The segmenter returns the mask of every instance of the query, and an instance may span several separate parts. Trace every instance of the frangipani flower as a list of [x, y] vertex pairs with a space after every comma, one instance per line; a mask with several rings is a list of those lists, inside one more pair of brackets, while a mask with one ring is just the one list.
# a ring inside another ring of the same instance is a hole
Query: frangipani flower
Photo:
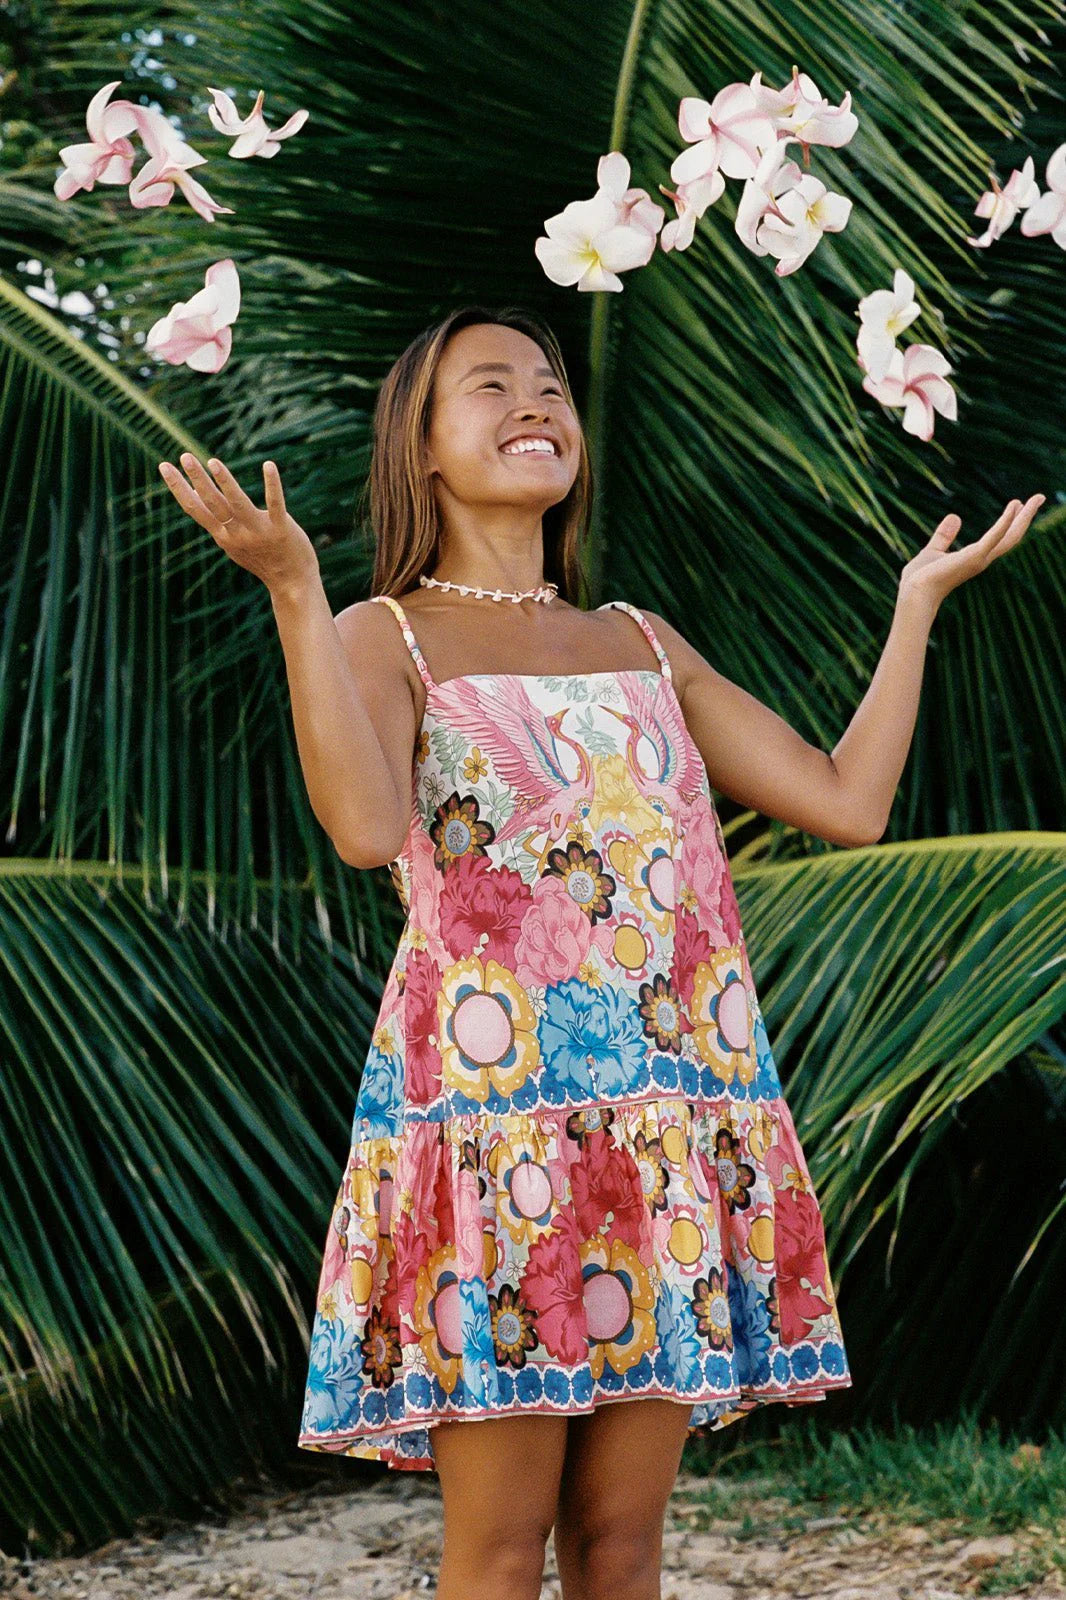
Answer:
[[693, 240], [696, 222], [710, 205], [716, 202], [724, 191], [725, 180], [720, 170], [707, 177], [697, 179], [688, 184], [679, 184], [676, 192], [661, 184], [658, 189], [673, 201], [678, 215], [662, 228], [660, 243], [662, 251], [687, 248]]
[[[756, 228], [757, 253], [768, 253], [777, 258], [775, 274], [780, 277], [791, 274], [808, 258], [826, 232], [842, 231], [849, 218], [853, 203], [849, 198], [830, 192], [821, 181], [809, 174], [801, 174], [784, 189], [777, 186], [790, 176], [783, 162], [783, 149], [789, 141], [783, 138], [775, 149], [767, 151], [757, 170], [757, 189], [770, 182], [772, 193], [766, 195], [771, 201]], [[744, 216], [744, 228], [749, 229], [751, 210]], [[738, 207], [738, 233], [742, 216]], [[795, 163], [787, 163], [798, 173]], [[752, 210], [757, 201], [750, 201]]]
[[223, 91], [208, 87], [208, 92], [213, 96], [214, 104], [208, 107], [208, 117], [216, 131], [235, 137], [235, 142], [227, 152], [231, 157], [242, 159], [258, 155], [267, 158], [272, 157], [278, 153], [281, 141], [296, 134], [308, 119], [309, 113], [306, 109], [297, 110], [284, 124], [275, 130], [269, 129], [262, 114], [264, 91], [260, 89], [253, 108], [242, 121], [232, 98]]
[[782, 138], [769, 147], [762, 157], [753, 177], [746, 181], [737, 208], [735, 231], [747, 248], [756, 255], [768, 254], [768, 245], [759, 238], [759, 228], [764, 216], [773, 215], [786, 225], [790, 219], [777, 205], [778, 197], [798, 183], [804, 173], [794, 161], [785, 159], [788, 138]]
[[115, 80], [102, 87], [90, 100], [86, 113], [86, 125], [91, 138], [89, 143], [66, 146], [58, 152], [65, 167], [54, 183], [54, 192], [59, 200], [67, 200], [80, 190], [91, 191], [96, 183], [129, 184], [136, 149], [127, 134], [142, 130], [146, 117], [156, 114], [125, 100], [107, 104], [121, 80]]
[[861, 323], [857, 337], [857, 347], [862, 364], [872, 382], [880, 382], [888, 373], [897, 335], [909, 326], [920, 313], [921, 308], [914, 297], [914, 280], [902, 269], [895, 269], [892, 289], [877, 290], [860, 299], [857, 310]]
[[232, 341], [231, 324], [237, 319], [240, 303], [240, 284], [234, 261], [227, 257], [209, 267], [205, 275], [205, 286], [187, 302], [176, 302], [168, 314], [155, 323], [147, 334], [145, 349], [172, 364], [184, 364], [197, 372], [216, 373], [224, 365], [230, 353]]
[[139, 209], [169, 204], [177, 185], [196, 212], [207, 221], [213, 221], [216, 214], [232, 214], [232, 208], [219, 205], [199, 182], [190, 176], [188, 169], [205, 163], [207, 158], [195, 151], [165, 118], [156, 117], [142, 126], [142, 136], [151, 156], [129, 185], [129, 196], [132, 205]]
[[755, 97], [758, 110], [771, 117], [778, 133], [798, 140], [802, 146], [805, 167], [809, 165], [809, 146], [815, 144], [838, 148], [848, 143], [858, 128], [858, 120], [851, 108], [851, 92], [846, 92], [840, 106], [832, 106], [818, 90], [812, 79], [793, 65], [791, 79], [781, 90], [773, 90], [762, 84], [760, 70], [754, 74], [749, 85]]
[[[231, 214], [232, 208], [219, 206], [199, 183], [188, 175], [188, 168], [204, 163], [208, 159], [194, 151], [167, 119], [157, 111], [122, 100], [107, 104], [120, 80], [112, 81], [95, 94], [87, 107], [86, 120], [92, 143], [65, 147], [59, 153], [65, 168], [55, 182], [54, 193], [64, 201], [82, 189], [91, 191], [95, 182], [128, 184], [131, 204], [138, 209], [168, 204], [177, 184], [198, 214], [211, 222], [216, 214]], [[150, 157], [131, 182], [132, 164], [137, 151], [127, 135], [137, 130]]]
[[957, 400], [955, 391], [945, 379], [952, 369], [943, 354], [927, 344], [913, 343], [903, 351], [893, 351], [886, 376], [876, 382], [868, 373], [863, 382], [863, 389], [885, 406], [903, 407], [903, 429], [927, 442], [932, 438], [935, 410], [951, 420], [957, 420]]
[[977, 216], [990, 219], [985, 233], [979, 237], [967, 236], [967, 242], [976, 247], [986, 247], [999, 238], [1013, 221], [1018, 211], [1027, 208], [1039, 198], [1039, 189], [1034, 177], [1034, 162], [1031, 156], [1026, 158], [1023, 168], [1013, 170], [1006, 184], [1001, 190], [994, 174], [989, 175], [992, 188], [983, 193], [974, 209]]
[[681, 136], [691, 146], [676, 157], [670, 168], [670, 177], [678, 184], [688, 185], [701, 178], [709, 177], [719, 170], [727, 177], [748, 178], [754, 174], [762, 153], [777, 137], [772, 119], [757, 107], [755, 95], [747, 85], [735, 83], [721, 89], [712, 102], [696, 97], [683, 97], [680, 103], [678, 120]]
[[1050, 232], [1055, 243], [1066, 250], [1066, 142], [1053, 152], [1048, 161], [1046, 171], [1048, 190], [1030, 203], [1020, 223], [1020, 230], [1024, 236], [1037, 236]]
[[621, 152], [615, 151], [600, 157], [597, 168], [597, 189], [609, 194], [618, 207], [617, 220], [621, 226], [641, 227], [655, 237], [663, 226], [665, 215], [664, 209], [652, 200], [646, 189], [630, 186], [630, 162]]
[[[643, 190], [628, 190], [629, 162], [616, 151], [599, 161], [598, 175], [606, 175], [610, 188], [601, 187], [590, 200], [570, 202], [562, 211], [545, 221], [546, 235], [535, 240], [534, 251], [549, 279], [565, 287], [576, 283], [579, 291], [607, 290], [620, 291], [623, 287], [617, 273], [646, 264], [654, 251], [656, 234], [665, 214]], [[658, 224], [652, 216], [649, 206], [658, 212]]]

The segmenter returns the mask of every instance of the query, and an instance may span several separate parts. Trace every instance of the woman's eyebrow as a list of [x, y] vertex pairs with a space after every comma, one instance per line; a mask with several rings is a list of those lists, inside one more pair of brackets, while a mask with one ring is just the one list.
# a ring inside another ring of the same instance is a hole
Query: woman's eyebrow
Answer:
[[[464, 376], [463, 381], [476, 373], [484, 371], [494, 371], [513, 372], [514, 368], [511, 364], [503, 363], [486, 362], [473, 366]], [[534, 375], [554, 377], [555, 373], [551, 368], [542, 366], [534, 369]]]

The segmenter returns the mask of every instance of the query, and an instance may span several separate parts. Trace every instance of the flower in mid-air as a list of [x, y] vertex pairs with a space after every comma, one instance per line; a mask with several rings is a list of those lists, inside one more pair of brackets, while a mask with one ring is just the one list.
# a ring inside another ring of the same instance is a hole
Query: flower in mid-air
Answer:
[[251, 111], [242, 120], [233, 99], [223, 91], [207, 86], [214, 102], [208, 109], [208, 117], [216, 131], [236, 138], [228, 152], [229, 156], [240, 160], [258, 155], [266, 158], [273, 157], [280, 149], [280, 142], [294, 135], [307, 121], [309, 113], [306, 109], [298, 109], [278, 129], [270, 130], [262, 114], [264, 91], [260, 89]]
[[544, 221], [546, 235], [537, 238], [533, 250], [550, 280], [564, 286], [576, 284], [579, 291], [605, 290], [620, 291], [623, 286], [618, 273], [646, 264], [654, 251], [657, 234], [665, 214], [643, 189], [628, 188], [629, 162], [620, 152], [611, 152], [598, 162], [597, 176], [600, 187], [591, 199], [570, 202], [563, 211]]
[[1025, 210], [1039, 198], [1039, 188], [1035, 181], [1033, 157], [1026, 158], [1022, 168], [1013, 170], [1006, 184], [1001, 189], [993, 172], [990, 176], [991, 188], [983, 193], [974, 209], [976, 215], [988, 219], [988, 226], [981, 236], [967, 236], [967, 242], [976, 247], [985, 248], [999, 238], [1012, 223], [1019, 210]]
[[861, 321], [857, 337], [857, 347], [861, 362], [872, 382], [879, 382], [888, 372], [898, 334], [907, 328], [920, 313], [921, 308], [914, 296], [915, 282], [902, 268], [894, 272], [893, 288], [874, 291], [859, 300], [857, 311]]
[[1031, 237], [1050, 233], [1054, 242], [1066, 250], [1066, 142], [1058, 147], [1049, 158], [1046, 168], [1047, 190], [1029, 204], [1020, 223], [1020, 230], [1023, 235]]
[[230, 257], [209, 266], [205, 275], [205, 286], [187, 302], [176, 302], [168, 313], [154, 324], [147, 334], [145, 349], [172, 365], [183, 364], [198, 372], [217, 373], [229, 357], [232, 341], [231, 324], [236, 320], [240, 305], [240, 287], [236, 265]]
[[[941, 352], [926, 344], [914, 342], [903, 351], [896, 349], [892, 353], [886, 376], [876, 381], [868, 373], [863, 382], [863, 389], [885, 406], [903, 408], [902, 429], [928, 442], [932, 437], [935, 411], [952, 420], [957, 420], [957, 397], [946, 376], [953, 370]], [[861, 355], [858, 364], [864, 364]]]

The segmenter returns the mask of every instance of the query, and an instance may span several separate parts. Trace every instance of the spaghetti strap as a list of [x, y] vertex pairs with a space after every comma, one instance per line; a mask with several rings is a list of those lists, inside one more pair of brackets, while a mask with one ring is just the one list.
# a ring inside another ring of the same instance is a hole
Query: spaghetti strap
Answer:
[[623, 600], [607, 601], [597, 609], [616, 608], [625, 610], [638, 622], [655, 652], [660, 663], [663, 676], [669, 681], [673, 678], [669, 660], [654, 631], [643, 614], [638, 608]]
[[427, 690], [433, 690], [437, 687], [430, 673], [405, 613], [399, 602], [390, 596], [382, 594], [369, 597], [374, 601], [384, 601], [396, 616], [402, 630], [405, 641]]

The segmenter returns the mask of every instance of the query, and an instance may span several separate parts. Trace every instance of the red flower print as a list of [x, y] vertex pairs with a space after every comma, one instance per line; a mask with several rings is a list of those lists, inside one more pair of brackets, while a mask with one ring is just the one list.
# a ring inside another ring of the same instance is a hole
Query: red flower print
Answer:
[[442, 937], [449, 951], [457, 958], [471, 956], [477, 948], [482, 935], [487, 935], [487, 943], [480, 953], [483, 960], [491, 957], [510, 969], [514, 966], [515, 947], [532, 897], [532, 891], [517, 871], [505, 866], [492, 867], [483, 856], [470, 853], [456, 859], [445, 876], [439, 898]]
[[546, 986], [566, 979], [574, 974], [586, 959], [597, 935], [584, 909], [572, 899], [565, 884], [558, 877], [544, 876], [537, 881], [526, 909], [520, 936], [516, 944], [516, 974], [522, 983]]
[[404, 993], [403, 1028], [406, 1040], [405, 1065], [405, 1095], [412, 1104], [426, 1104], [440, 1095], [442, 1086], [440, 1053], [435, 1040], [437, 1024], [437, 998], [440, 988], [441, 970], [437, 963], [421, 949], [408, 952]]
[[713, 948], [707, 934], [699, 925], [694, 914], [679, 905], [676, 912], [673, 960], [673, 976], [679, 998], [686, 1007], [691, 1003], [697, 966], [701, 962], [710, 963]]
[[434, 863], [443, 874], [457, 858], [469, 853], [480, 856], [487, 856], [486, 846], [495, 839], [495, 829], [487, 822], [479, 820], [479, 802], [475, 796], [469, 795], [461, 800], [456, 790], [436, 809], [434, 820], [428, 824], [426, 830], [434, 845]]
[[560, 1362], [574, 1363], [585, 1360], [588, 1353], [587, 1330], [584, 1306], [583, 1283], [576, 1223], [572, 1209], [562, 1208], [551, 1230], [541, 1235], [532, 1243], [520, 1286], [524, 1303], [536, 1314], [538, 1335], [546, 1351]]
[[648, 1221], [639, 1172], [629, 1150], [605, 1133], [591, 1136], [571, 1169], [571, 1182], [580, 1235], [586, 1241], [595, 1237], [603, 1225], [607, 1212], [615, 1213], [609, 1234], [611, 1240], [620, 1239], [639, 1252], [641, 1243], [649, 1237]]
[[777, 1203], [775, 1214], [775, 1261], [782, 1345], [790, 1345], [808, 1336], [810, 1323], [829, 1309], [829, 1293], [823, 1297], [804, 1287], [801, 1280], [805, 1278], [814, 1288], [825, 1287], [827, 1276], [824, 1230], [818, 1207], [811, 1193], [776, 1189]]
[[391, 1228], [391, 1238], [395, 1253], [398, 1319], [401, 1324], [405, 1315], [412, 1317], [415, 1309], [416, 1285], [419, 1271], [429, 1260], [431, 1251], [425, 1228], [415, 1216], [405, 1213], [398, 1217], [394, 1216]]

